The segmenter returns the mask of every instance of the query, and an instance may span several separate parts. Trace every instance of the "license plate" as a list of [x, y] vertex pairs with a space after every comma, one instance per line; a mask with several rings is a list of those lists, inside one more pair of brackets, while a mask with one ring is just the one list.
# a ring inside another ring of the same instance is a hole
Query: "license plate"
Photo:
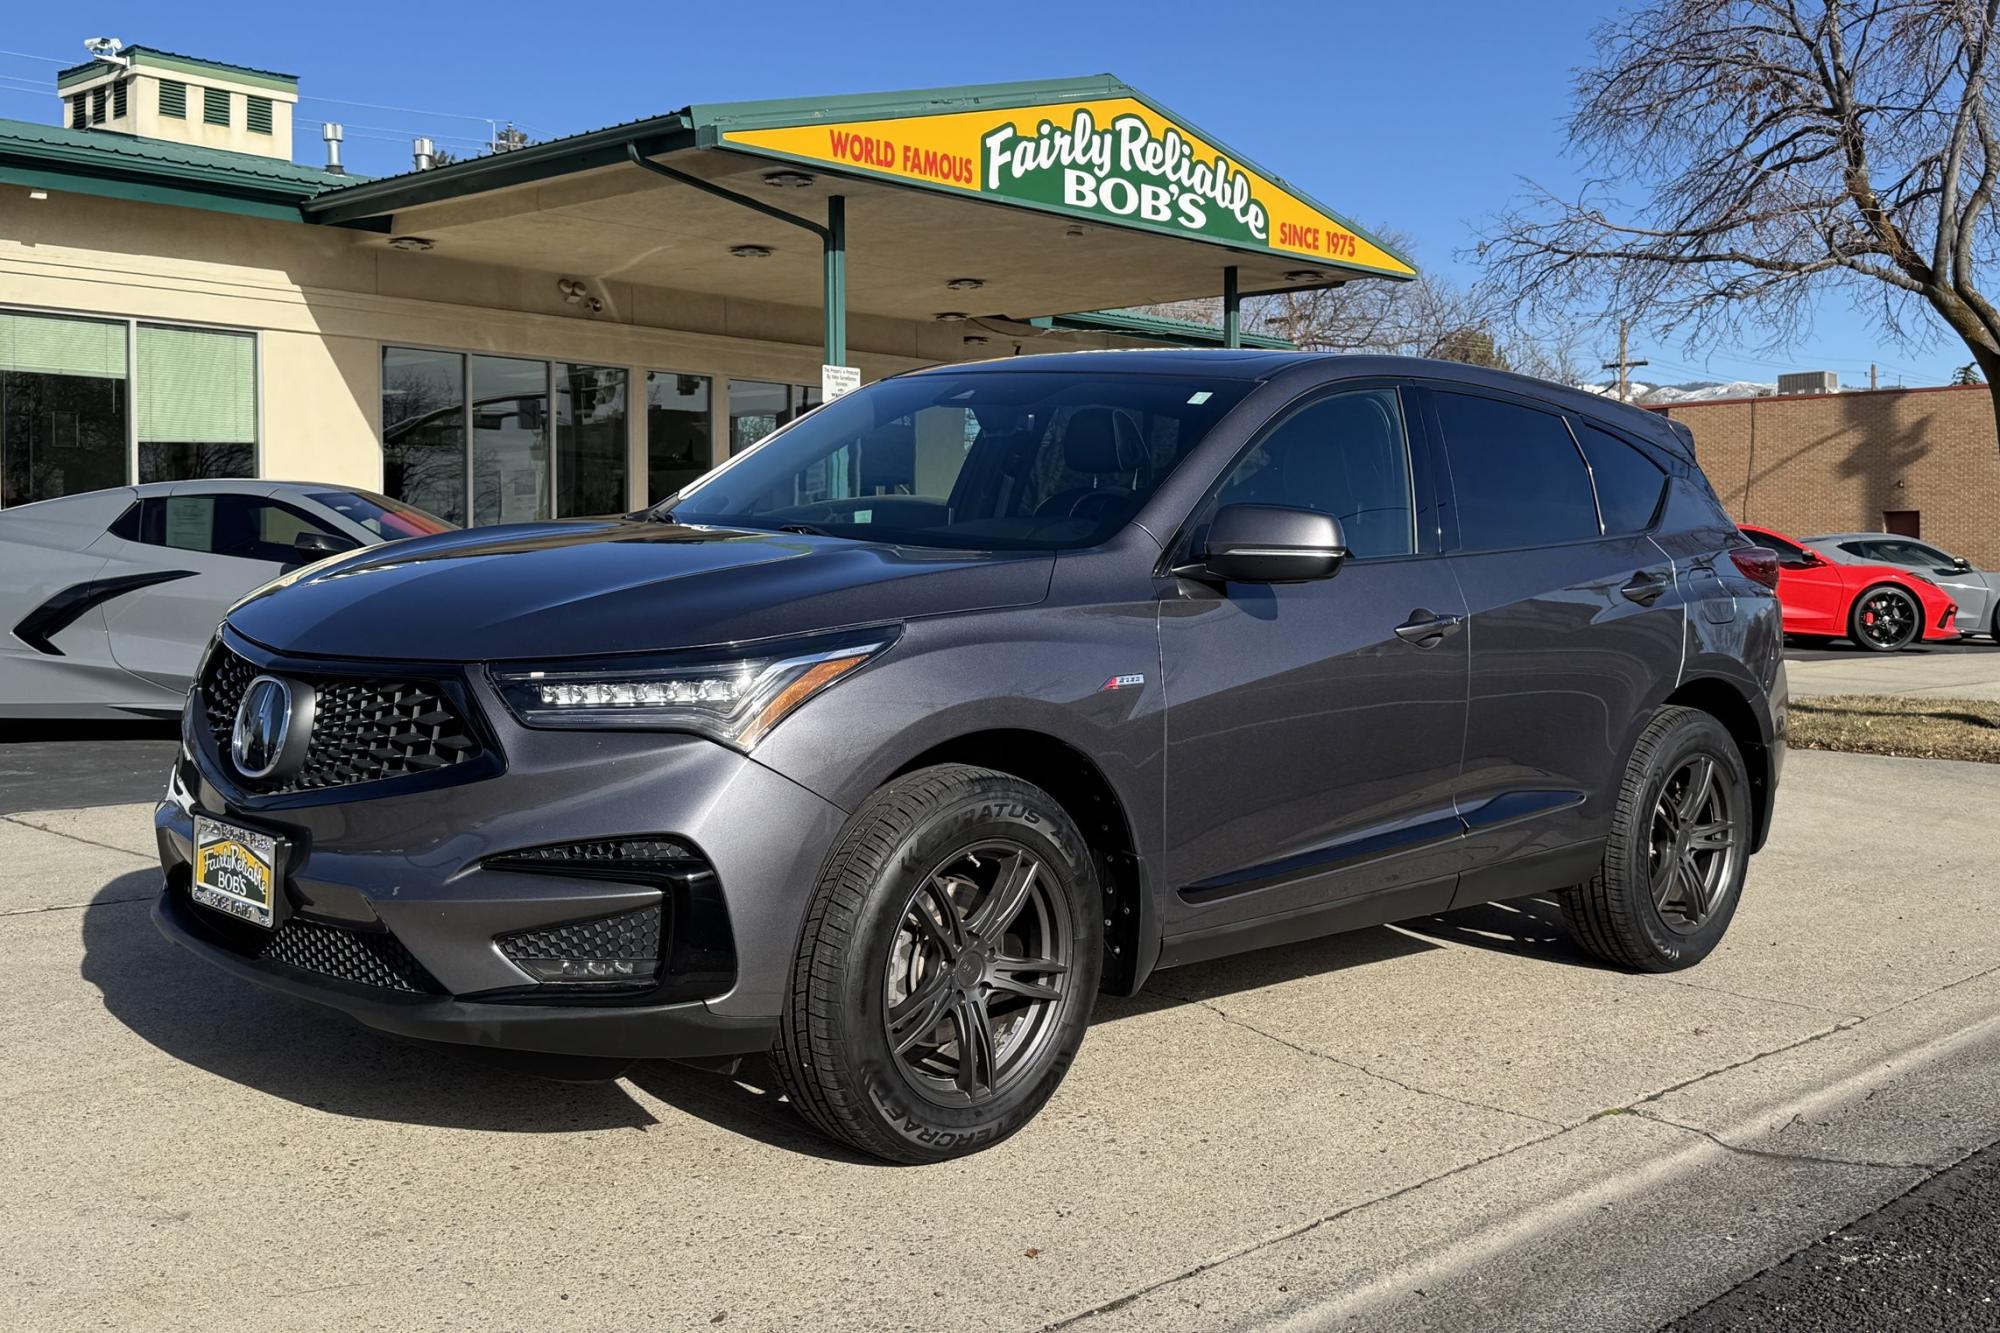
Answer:
[[195, 850], [191, 896], [198, 903], [268, 929], [274, 928], [283, 841], [269, 834], [197, 815], [195, 819]]

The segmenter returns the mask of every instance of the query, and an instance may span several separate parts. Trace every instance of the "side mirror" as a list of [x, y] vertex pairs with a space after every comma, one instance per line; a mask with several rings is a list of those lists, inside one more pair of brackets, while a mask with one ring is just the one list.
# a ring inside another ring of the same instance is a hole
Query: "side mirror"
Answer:
[[1970, 572], [1972, 568], [1971, 562], [1966, 557], [1954, 557], [1951, 568], [1953, 572]]
[[309, 563], [358, 548], [362, 544], [353, 538], [342, 535], [315, 531], [299, 532], [292, 545], [297, 559], [302, 563]]
[[1196, 560], [1173, 571], [1182, 575], [1252, 583], [1283, 583], [1313, 581], [1333, 576], [1349, 553], [1339, 520], [1315, 510], [1282, 506], [1240, 504], [1224, 506], [1216, 513]]

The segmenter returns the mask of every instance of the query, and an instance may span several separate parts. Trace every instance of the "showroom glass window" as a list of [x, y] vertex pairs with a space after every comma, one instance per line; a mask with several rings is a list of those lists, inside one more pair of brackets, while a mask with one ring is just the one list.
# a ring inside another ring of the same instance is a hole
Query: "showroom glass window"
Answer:
[[127, 361], [129, 323], [0, 310], [0, 503], [13, 505], [124, 484], [128, 481], [130, 388]]
[[256, 336], [248, 332], [0, 309], [0, 503], [10, 505], [137, 482], [256, 476], [258, 438], [258, 361]]
[[462, 354], [392, 347], [384, 349], [382, 379], [385, 494], [459, 525], [466, 523], [466, 420], [464, 391], [465, 358]]
[[548, 518], [551, 486], [548, 417], [548, 363], [490, 356], [471, 357], [472, 480], [471, 523], [483, 525]]
[[564, 517], [617, 514], [626, 511], [627, 447], [627, 373], [625, 368], [558, 363], [554, 367], [556, 444], [557, 514]]
[[733, 379], [729, 381], [730, 455], [735, 455], [822, 402], [821, 390], [816, 386]]
[[138, 475], [139, 482], [254, 476], [256, 472], [257, 415], [256, 342], [250, 334], [140, 323], [136, 334]]
[[647, 375], [647, 503], [652, 503], [668, 497], [709, 470], [712, 425], [711, 382], [707, 377], [650, 370]]
[[1450, 467], [1462, 548], [1468, 552], [1511, 549], [1583, 540], [1602, 535], [1589, 471], [1562, 417], [1502, 400], [1452, 392], [1436, 392], [1433, 396]]

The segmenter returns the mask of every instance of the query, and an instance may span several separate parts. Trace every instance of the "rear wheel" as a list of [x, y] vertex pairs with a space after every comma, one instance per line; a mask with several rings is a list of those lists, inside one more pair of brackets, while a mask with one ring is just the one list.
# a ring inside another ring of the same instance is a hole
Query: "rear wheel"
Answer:
[[1009, 775], [960, 764], [918, 770], [877, 791], [857, 812], [821, 874], [794, 967], [793, 983], [773, 1059], [780, 1082], [802, 1116], [829, 1135], [877, 1157], [913, 1163], [941, 1160], [987, 1147], [1021, 1128], [1057, 1089], [1081, 1042], [1098, 985], [1102, 946], [1101, 909], [1092, 858], [1072, 819], [1046, 792]]
[[1857, 597], [1850, 612], [1850, 637], [1862, 649], [1872, 651], [1896, 651], [1907, 647], [1918, 638], [1922, 630], [1922, 611], [1914, 596], [1902, 588], [1886, 584], [1869, 588]]
[[1583, 948], [1605, 961], [1645, 971], [1672, 971], [1696, 964], [1717, 946], [1734, 915], [1745, 873], [1750, 841], [1750, 788], [1744, 763], [1733, 739], [1712, 715], [1682, 706], [1659, 709], [1637, 742], [1621, 785], [1603, 862], [1591, 880], [1558, 895], [1564, 912]]

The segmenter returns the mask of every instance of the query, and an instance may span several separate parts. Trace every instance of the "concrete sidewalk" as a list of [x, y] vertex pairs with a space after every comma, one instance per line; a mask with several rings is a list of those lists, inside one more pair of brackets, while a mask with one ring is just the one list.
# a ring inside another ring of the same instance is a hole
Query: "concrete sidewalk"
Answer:
[[1989, 700], [2000, 701], [2000, 646], [1987, 651], [1929, 655], [1914, 653], [1855, 654], [1852, 658], [1804, 661], [1788, 659], [1786, 664], [1791, 693], [1797, 696], [1840, 694], [1891, 695]]
[[[1717, 1143], [1761, 1145], [1884, 1073], [1988, 1030], [2000, 1011], [2000, 909], [1990, 895], [1990, 843], [1960, 815], [1991, 793], [1990, 767], [1803, 752], [1791, 758], [1771, 849], [1758, 858], [1730, 939], [1702, 967], [1666, 978], [1608, 972], [1580, 958], [1544, 904], [1514, 903], [1162, 973], [1140, 998], [1104, 1004], [1070, 1079], [1034, 1126], [994, 1151], [934, 1168], [888, 1168], [848, 1156], [805, 1131], [765, 1087], [656, 1064], [617, 1084], [558, 1085], [492, 1071], [451, 1054], [402, 1046], [219, 976], [158, 938], [146, 916], [155, 884], [146, 809], [117, 807], [0, 817], [0, 961], [16, 998], [1, 1013], [0, 1141], [0, 1327], [243, 1328], [1175, 1328], [1404, 1320], [1418, 1287], [1460, 1295], [1420, 1307], [1425, 1327], [1494, 1327], [1475, 1278], [1533, 1253], [1545, 1284], [1563, 1280], [1562, 1224], [1634, 1230], [1649, 1216], [1645, 1190], [1717, 1180], [1746, 1161]], [[1698, 1302], [1797, 1247], [1815, 1214], [1781, 1209], [1751, 1213], [1728, 1238], [1689, 1248], [1672, 1301]], [[1648, 1329], [1677, 1311], [1612, 1284], [1586, 1303], [1591, 1327]], [[1944, 1151], [1922, 1105], [1866, 1153], [1914, 1169]], [[1868, 829], [1895, 829], [1888, 874]], [[1829, 1184], [1814, 1196], [1843, 1203], [1865, 1189]]]

